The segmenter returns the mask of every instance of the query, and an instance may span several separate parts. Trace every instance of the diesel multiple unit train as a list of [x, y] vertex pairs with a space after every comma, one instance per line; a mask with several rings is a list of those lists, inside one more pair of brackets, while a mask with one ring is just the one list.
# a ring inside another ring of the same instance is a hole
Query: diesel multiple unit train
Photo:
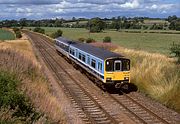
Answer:
[[130, 60], [119, 54], [115, 53], [99, 48], [96, 47], [89, 44], [77, 42], [66, 39], [62, 37], [58, 37], [60, 38], [55, 39], [55, 44], [56, 50], [62, 54], [79, 66], [84, 70], [90, 74], [105, 86], [112, 85], [110, 86], [115, 86], [115, 88], [120, 88], [130, 82]]

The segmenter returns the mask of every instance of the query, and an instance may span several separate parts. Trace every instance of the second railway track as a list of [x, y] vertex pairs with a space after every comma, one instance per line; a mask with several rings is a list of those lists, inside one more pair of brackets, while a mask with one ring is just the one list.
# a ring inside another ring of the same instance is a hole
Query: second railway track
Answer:
[[[42, 36], [37, 37], [39, 36], [37, 34], [26, 32], [29, 37], [33, 42], [38, 49], [42, 56], [44, 60], [57, 78], [57, 79], [61, 81], [65, 91], [67, 95], [75, 106], [79, 113], [79, 116], [87, 123], [121, 123], [122, 121], [118, 119], [117, 115], [114, 114], [106, 109], [103, 108], [108, 106], [106, 105], [101, 105], [99, 104], [104, 101], [99, 100], [104, 98], [102, 98], [94, 97], [93, 94], [86, 88], [90, 85], [87, 82], [85, 83], [77, 78], [77, 79], [70, 75], [73, 73], [75, 73], [72, 69], [67, 67], [63, 67], [62, 63], [56, 60], [56, 57], [59, 57], [54, 48], [53, 43], [49, 42], [48, 39]], [[104, 93], [104, 97], [108, 98], [112, 103], [113, 104], [118, 104], [118, 107], [123, 107], [122, 111], [128, 115], [133, 120], [137, 123], [161, 123], [163, 124], [174, 123], [174, 122], [165, 118], [159, 116], [140, 104], [132, 98], [125, 94], [123, 95]], [[87, 85], [87, 87], [80, 85], [82, 84]]]

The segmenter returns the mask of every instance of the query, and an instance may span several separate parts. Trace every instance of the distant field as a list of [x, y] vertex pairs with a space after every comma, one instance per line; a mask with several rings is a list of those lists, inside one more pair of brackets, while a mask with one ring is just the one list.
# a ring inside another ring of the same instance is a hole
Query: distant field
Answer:
[[143, 21], [145, 22], [143, 23], [148, 24], [155, 24], [153, 23], [159, 24], [170, 23], [168, 21], [162, 20], [147, 20], [149, 19]]
[[15, 38], [14, 34], [11, 32], [6, 30], [0, 29], [0, 40], [14, 40]]
[[[142, 50], [150, 52], [153, 52], [160, 53], [168, 55], [169, 54], [169, 50], [170, 44], [174, 43], [172, 42], [180, 43], [180, 34], [170, 34], [152, 33], [136, 33], [120, 32], [115, 31], [111, 30], [105, 30], [104, 32], [100, 33], [91, 33], [89, 34], [88, 30], [80, 28], [58, 28], [44, 27], [45, 31], [46, 29], [46, 34], [50, 34], [58, 29], [64, 30], [63, 31], [63, 36], [74, 40], [78, 40], [80, 38], [88, 38], [89, 36], [97, 41], [103, 41], [103, 39], [105, 36], [109, 36], [112, 38], [112, 42], [124, 47], [133, 49]], [[139, 31], [141, 31], [140, 29]], [[156, 32], [155, 30], [154, 32]], [[170, 30], [169, 32], [171, 32]]]

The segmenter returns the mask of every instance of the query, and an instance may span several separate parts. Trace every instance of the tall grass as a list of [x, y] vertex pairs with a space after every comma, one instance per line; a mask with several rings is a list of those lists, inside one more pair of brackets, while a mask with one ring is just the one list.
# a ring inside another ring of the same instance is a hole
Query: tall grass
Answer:
[[[42, 75], [42, 73], [39, 65], [34, 61], [29, 59], [25, 56], [18, 52], [11, 49], [0, 49], [0, 71], [6, 71], [6, 72], [14, 74], [19, 81], [22, 82], [18, 86], [19, 91], [27, 96], [30, 100], [37, 111], [42, 112], [44, 116], [43, 116], [36, 121], [36, 123], [44, 123], [48, 122], [47, 118], [51, 118], [49, 119], [53, 121], [52, 122], [66, 123], [65, 118], [62, 111], [57, 99], [53, 96], [48, 87], [48, 82]], [[7, 116], [8, 115], [10, 116], [11, 114], [2, 114], [2, 118]], [[7, 110], [4, 111], [8, 111], [8, 108]]]
[[143, 92], [151, 97], [156, 100], [171, 108], [176, 109], [179, 113], [180, 111], [180, 99], [177, 98], [180, 98], [180, 65], [176, 65], [174, 60], [160, 54], [154, 54], [142, 51], [137, 51], [123, 48], [119, 47], [119, 48], [114, 51], [118, 53], [123, 53], [131, 59], [132, 68], [131, 66], [131, 82], [137, 85], [140, 91]]

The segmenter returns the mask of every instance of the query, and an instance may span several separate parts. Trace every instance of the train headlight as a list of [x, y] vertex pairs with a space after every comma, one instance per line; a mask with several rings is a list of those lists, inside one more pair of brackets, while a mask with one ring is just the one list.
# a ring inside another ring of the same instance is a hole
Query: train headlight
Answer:
[[128, 77], [124, 77], [124, 80], [128, 80], [130, 78]]
[[109, 77], [107, 78], [105, 79], [107, 80], [111, 80], [113, 79]]

